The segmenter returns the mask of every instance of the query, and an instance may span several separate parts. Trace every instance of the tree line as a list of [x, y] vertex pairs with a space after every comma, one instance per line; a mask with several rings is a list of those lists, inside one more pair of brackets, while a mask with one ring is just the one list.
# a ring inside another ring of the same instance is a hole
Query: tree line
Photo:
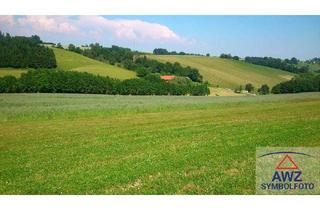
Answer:
[[310, 59], [306, 61], [306, 63], [311, 64], [320, 64], [320, 57], [316, 57], [311, 59]]
[[306, 73], [304, 74], [298, 75], [288, 81], [282, 82], [276, 85], [272, 88], [272, 93], [276, 94], [289, 93], [309, 92], [315, 92], [320, 91], [320, 74]]
[[32, 68], [36, 69], [41, 68], [56, 68], [56, 59], [53, 50], [43, 46], [40, 37], [35, 35], [30, 37], [16, 36], [10, 36], [10, 34], [3, 34], [0, 30], [0, 67], [25, 68]]
[[59, 70], [37, 69], [39, 70], [30, 70], [27, 72], [22, 74], [20, 78], [16, 78], [12, 76], [7, 76], [0, 78], [0, 93], [38, 93], [36, 92], [45, 93], [82, 93], [95, 94], [144, 95], [209, 95], [208, 83], [195, 83], [187, 80], [184, 84], [179, 83], [179, 81], [171, 82], [167, 82], [160, 79], [159, 75], [148, 75], [147, 77], [143, 78], [130, 79], [122, 81], [106, 77], [99, 76], [84, 72], [79, 72]]
[[139, 77], [143, 77], [151, 73], [172, 74], [178, 76], [182, 76], [190, 78], [193, 82], [202, 82], [202, 76], [196, 68], [184, 67], [178, 62], [172, 64], [168, 62], [164, 63], [158, 61], [153, 59], [149, 59], [145, 56], [141, 56], [139, 53], [132, 51], [128, 48], [124, 48], [114, 45], [109, 48], [101, 46], [98, 42], [94, 44], [90, 44], [87, 48], [82, 49], [71, 44], [68, 46], [68, 50], [81, 54], [90, 58], [115, 65], [116, 63], [129, 70], [135, 71]]
[[251, 63], [253, 64], [265, 66], [279, 69], [290, 72], [295, 73], [305, 73], [309, 71], [309, 66], [305, 65], [306, 66], [298, 66], [299, 60], [295, 58], [287, 59], [281, 60], [283, 59], [278, 58], [266, 57], [245, 57], [245, 62]]
[[232, 56], [231, 54], [227, 54], [223, 53], [218, 57], [225, 59], [240, 60], [240, 57], [238, 56]]
[[[249, 83], [245, 84], [244, 89], [242, 85], [241, 85], [237, 88], [235, 90], [236, 93], [242, 93], [243, 90], [247, 91], [249, 93], [255, 93], [255, 88], [252, 83]], [[270, 88], [267, 84], [263, 84], [262, 86], [261, 84], [261, 87], [257, 89], [256, 93], [258, 93], [260, 95], [266, 95], [270, 93]]]
[[[160, 48], [156, 48], [153, 50], [153, 54], [158, 55], [186, 55], [201, 56], [205, 56], [201, 54], [190, 53], [186, 53], [182, 51], [181, 52], [171, 51], [166, 50], [168, 49]], [[209, 54], [205, 55], [207, 56], [211, 55]]]

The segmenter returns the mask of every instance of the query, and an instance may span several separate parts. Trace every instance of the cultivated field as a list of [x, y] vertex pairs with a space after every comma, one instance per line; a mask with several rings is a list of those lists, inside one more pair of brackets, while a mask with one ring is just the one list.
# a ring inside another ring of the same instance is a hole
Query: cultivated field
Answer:
[[0, 194], [255, 194], [255, 150], [257, 146], [320, 146], [320, 93], [304, 93], [306, 94], [274, 95], [251, 97], [225, 97], [121, 96], [66, 94], [0, 94], [0, 158], [1, 162], [0, 185]]
[[215, 57], [192, 56], [162, 55], [147, 55], [148, 57], [156, 59], [160, 61], [167, 62], [178, 62], [185, 66], [189, 66], [197, 68], [203, 76], [205, 80], [209, 81], [212, 85], [227, 88], [235, 88], [240, 86], [238, 85], [243, 85], [243, 86], [247, 83], [252, 83], [255, 87], [259, 87], [263, 84], [267, 84], [271, 87], [283, 81], [291, 79], [293, 75], [291, 73], [277, 69], [256, 65], [246, 63], [243, 61], [236, 61], [228, 59], [223, 59]]

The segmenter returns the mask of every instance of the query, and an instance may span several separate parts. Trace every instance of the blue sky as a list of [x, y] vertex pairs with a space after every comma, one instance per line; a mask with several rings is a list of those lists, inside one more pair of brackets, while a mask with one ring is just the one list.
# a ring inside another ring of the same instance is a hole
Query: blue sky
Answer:
[[0, 16], [0, 30], [16, 35], [25, 35], [38, 34], [43, 40], [47, 41], [60, 42], [64, 44], [72, 43], [79, 44], [83, 44], [95, 42], [99, 42], [106, 46], [114, 44], [138, 50], [147, 51], [151, 51], [157, 47], [164, 47], [171, 51], [181, 51], [197, 53], [209, 53], [213, 55], [218, 55], [222, 53], [229, 53], [243, 57], [246, 56], [268, 56], [285, 58], [288, 57], [296, 57], [302, 59], [306, 59], [320, 56], [320, 16]]

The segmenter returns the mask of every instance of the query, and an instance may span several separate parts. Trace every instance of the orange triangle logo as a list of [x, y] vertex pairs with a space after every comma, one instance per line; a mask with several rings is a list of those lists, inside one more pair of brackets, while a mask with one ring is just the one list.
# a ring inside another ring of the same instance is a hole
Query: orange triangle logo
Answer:
[[299, 169], [297, 165], [291, 157], [287, 154], [288, 155], [285, 155], [283, 159], [280, 161], [276, 167], [276, 170], [294, 170]]

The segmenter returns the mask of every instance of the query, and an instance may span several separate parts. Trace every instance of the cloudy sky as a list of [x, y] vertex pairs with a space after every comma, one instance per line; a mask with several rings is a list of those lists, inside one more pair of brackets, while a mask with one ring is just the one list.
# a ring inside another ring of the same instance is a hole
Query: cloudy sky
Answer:
[[44, 41], [66, 44], [73, 43], [77, 45], [98, 42], [106, 46], [117, 45], [143, 51], [151, 51], [157, 47], [163, 47], [169, 50], [181, 51], [197, 53], [210, 53], [213, 55], [218, 55], [222, 53], [230, 53], [241, 56], [252, 56], [297, 57], [301, 59], [305, 59], [320, 56], [320, 16], [0, 16], [0, 30], [15, 35], [25, 35], [29, 36], [35, 34], [39, 35]]

